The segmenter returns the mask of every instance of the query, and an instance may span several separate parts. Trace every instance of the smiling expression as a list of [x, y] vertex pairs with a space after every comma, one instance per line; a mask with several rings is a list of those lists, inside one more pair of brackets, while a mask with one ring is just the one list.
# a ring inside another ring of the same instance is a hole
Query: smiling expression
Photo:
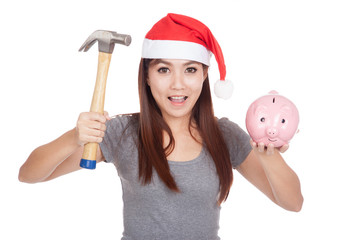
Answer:
[[151, 62], [149, 66], [147, 82], [151, 90], [153, 96], [165, 119], [178, 118], [190, 118], [192, 110], [201, 93], [203, 82], [207, 75], [207, 68], [203, 68], [203, 64], [194, 61], [166, 59], [156, 59]]

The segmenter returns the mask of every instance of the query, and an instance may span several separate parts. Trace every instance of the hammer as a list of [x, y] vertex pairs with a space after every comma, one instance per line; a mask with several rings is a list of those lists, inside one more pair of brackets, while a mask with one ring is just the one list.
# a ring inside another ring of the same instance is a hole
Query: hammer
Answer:
[[[80, 48], [79, 51], [85, 50], [83, 51], [86, 52], [98, 41], [98, 47], [99, 51], [98, 60], [98, 64], [96, 82], [95, 86], [91, 105], [90, 112], [104, 113], [104, 106], [106, 83], [111, 58], [115, 43], [123, 44], [124, 45], [129, 46], [131, 42], [131, 35], [119, 34], [112, 31], [97, 30], [90, 35]], [[82, 158], [80, 162], [80, 167], [90, 169], [96, 169], [96, 157], [97, 153], [98, 143], [87, 143], [84, 147]]]

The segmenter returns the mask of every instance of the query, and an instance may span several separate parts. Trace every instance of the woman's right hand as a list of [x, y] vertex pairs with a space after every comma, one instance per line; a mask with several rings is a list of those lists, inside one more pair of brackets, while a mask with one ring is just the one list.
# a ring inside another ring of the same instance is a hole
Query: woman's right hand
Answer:
[[106, 128], [105, 124], [107, 120], [111, 120], [107, 112], [104, 112], [104, 114], [93, 112], [84, 112], [79, 115], [76, 126], [76, 132], [77, 142], [79, 146], [83, 146], [87, 143], [93, 142], [98, 143], [102, 142], [105, 132]]
[[[81, 169], [79, 164], [83, 151], [83, 145], [90, 142], [94, 142], [101, 143], [106, 129], [105, 122], [110, 119], [107, 112], [103, 114], [91, 112], [86, 112], [80, 114], [75, 128], [70, 130], [51, 142], [44, 145], [40, 146], [33, 151], [20, 169], [19, 174], [19, 180], [22, 182], [33, 183], [47, 181], [71, 172]], [[103, 159], [100, 155], [97, 159]]]

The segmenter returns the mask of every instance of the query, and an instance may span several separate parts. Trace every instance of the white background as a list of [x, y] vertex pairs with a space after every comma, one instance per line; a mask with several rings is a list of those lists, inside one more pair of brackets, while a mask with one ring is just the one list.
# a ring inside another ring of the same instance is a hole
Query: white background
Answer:
[[[34, 148], [52, 140], [74, 127], [79, 113], [89, 110], [97, 66], [97, 47], [95, 46], [87, 53], [78, 53], [78, 48], [94, 30], [103, 29], [129, 34], [134, 38], [130, 47], [116, 46], [109, 71], [105, 108], [112, 115], [138, 111], [137, 74], [143, 37], [153, 24], [169, 12], [179, 13], [195, 17], [210, 27], [223, 49], [229, 78], [236, 84], [234, 95], [229, 101], [213, 98], [216, 116], [226, 116], [245, 129], [245, 114], [250, 103], [258, 97], [274, 89], [293, 101], [300, 111], [300, 132], [293, 139], [284, 157], [300, 178], [305, 201], [301, 213], [290, 213], [278, 207], [237, 174], [229, 199], [223, 206], [219, 234], [224, 240], [251, 239], [360, 239], [359, 227], [360, 199], [359, 115], [360, 45], [360, 8], [357, 1], [308, 0], [298, 1], [162, 1], [158, 0], [146, 1], [65, 1], [3, 1], [0, 5], [0, 81], [1, 127], [0, 208], [0, 239], [96, 239], [119, 240], [122, 232], [121, 185], [114, 167], [106, 164], [99, 164], [96, 171], [83, 170], [46, 183], [31, 185], [17, 182], [18, 169]], [[219, 75], [216, 62], [213, 58], [209, 79], [213, 84]]]

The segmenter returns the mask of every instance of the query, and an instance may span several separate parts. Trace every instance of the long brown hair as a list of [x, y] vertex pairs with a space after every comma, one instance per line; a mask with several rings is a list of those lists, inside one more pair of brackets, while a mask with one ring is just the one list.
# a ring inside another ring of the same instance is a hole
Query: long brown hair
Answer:
[[[161, 111], [152, 95], [150, 88], [147, 83], [148, 74], [148, 70], [151, 59], [142, 59], [139, 68], [138, 85], [140, 105], [139, 124], [139, 144], [138, 148], [139, 156], [139, 179], [144, 185], [150, 183], [152, 178], [152, 170], [155, 169], [158, 175], [168, 188], [176, 192], [180, 192], [174, 179], [170, 172], [167, 157], [174, 148], [175, 144], [173, 136], [169, 127], [162, 117]], [[227, 199], [233, 180], [232, 167], [230, 160], [229, 152], [215, 117], [213, 109], [209, 83], [209, 78], [207, 77], [204, 82], [200, 96], [193, 109], [189, 124], [189, 130], [194, 120], [203, 142], [211, 156], [215, 164], [220, 183], [219, 190], [218, 205]], [[163, 130], [170, 136], [170, 143], [163, 149]]]

